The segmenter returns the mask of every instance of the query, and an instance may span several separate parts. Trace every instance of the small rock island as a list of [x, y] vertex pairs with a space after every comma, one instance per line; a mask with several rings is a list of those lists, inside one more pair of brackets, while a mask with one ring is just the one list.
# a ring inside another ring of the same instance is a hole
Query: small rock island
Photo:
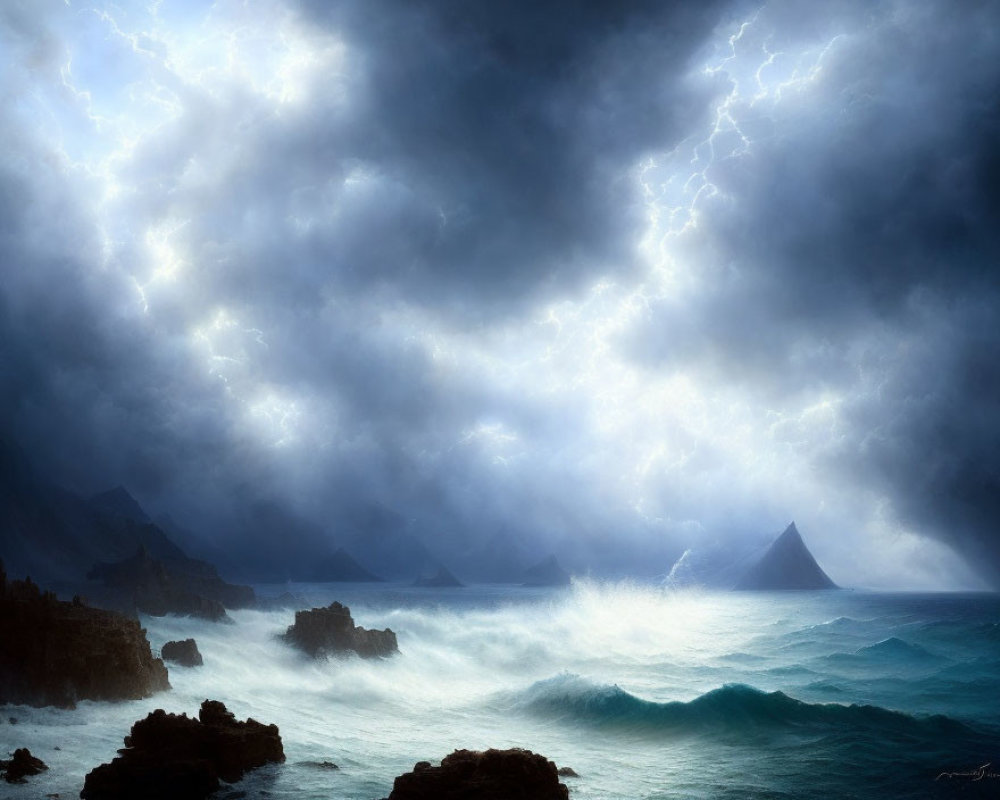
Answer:
[[441, 565], [436, 572], [423, 574], [419, 575], [414, 582], [414, 587], [429, 588], [457, 588], [465, 586], [452, 572], [448, 570], [445, 566]]
[[315, 658], [352, 652], [364, 658], [386, 657], [399, 651], [395, 633], [391, 629], [369, 630], [355, 625], [349, 608], [338, 602], [333, 602], [329, 607], [297, 611], [294, 624], [290, 626], [281, 638]]
[[161, 655], [163, 659], [185, 667], [202, 666], [204, 662], [196, 642], [192, 637], [184, 640], [166, 642], [161, 649]]
[[41, 759], [35, 758], [27, 748], [19, 748], [14, 751], [12, 759], [8, 761], [0, 760], [0, 774], [7, 783], [26, 783], [25, 777], [39, 774], [49, 768]]

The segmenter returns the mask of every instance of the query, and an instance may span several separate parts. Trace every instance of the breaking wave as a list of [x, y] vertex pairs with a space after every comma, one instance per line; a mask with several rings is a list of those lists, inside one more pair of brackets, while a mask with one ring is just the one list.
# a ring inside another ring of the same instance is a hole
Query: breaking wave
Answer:
[[529, 711], [558, 719], [563, 722], [624, 727], [646, 732], [659, 732], [678, 735], [729, 731], [735, 733], [767, 730], [802, 729], [807, 732], [830, 727], [914, 733], [926, 735], [964, 735], [973, 733], [966, 725], [943, 715], [918, 717], [872, 705], [813, 704], [798, 700], [779, 691], [765, 692], [745, 684], [728, 684], [708, 692], [690, 701], [654, 702], [635, 696], [615, 685], [598, 685], [576, 675], [563, 674], [534, 684], [516, 699], [516, 704]]

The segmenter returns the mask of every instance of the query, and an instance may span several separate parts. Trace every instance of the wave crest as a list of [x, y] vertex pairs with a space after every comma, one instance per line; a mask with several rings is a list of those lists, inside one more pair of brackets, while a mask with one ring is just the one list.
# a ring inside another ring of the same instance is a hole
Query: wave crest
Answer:
[[793, 729], [849, 728], [886, 731], [960, 734], [970, 730], [961, 723], [945, 716], [917, 717], [871, 705], [813, 704], [795, 699], [779, 691], [766, 692], [744, 684], [727, 684], [687, 702], [654, 702], [637, 697], [615, 685], [599, 685], [575, 675], [562, 675], [533, 684], [516, 702], [525, 710], [570, 722], [625, 727], [641, 731], [681, 735], [690, 733], [734, 731], [739, 732]]

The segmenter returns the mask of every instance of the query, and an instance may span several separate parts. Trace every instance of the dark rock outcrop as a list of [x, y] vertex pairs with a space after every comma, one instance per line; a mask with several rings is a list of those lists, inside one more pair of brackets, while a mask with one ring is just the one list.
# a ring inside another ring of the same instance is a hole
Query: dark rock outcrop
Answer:
[[523, 584], [530, 587], [553, 586], [568, 586], [571, 581], [570, 575], [562, 569], [554, 555], [550, 556], [525, 570]]
[[74, 707], [77, 699], [110, 700], [139, 699], [169, 688], [167, 672], [162, 660], [153, 657], [145, 631], [137, 621], [114, 612], [90, 608], [77, 598], [72, 602], [59, 601], [53, 593], [41, 591], [31, 580], [8, 582], [0, 562], [0, 704], [19, 703], [40, 706]]
[[388, 800], [497, 800], [568, 800], [568, 788], [559, 782], [556, 765], [542, 756], [523, 749], [516, 748], [507, 750], [490, 749], [484, 752], [457, 750], [445, 758], [437, 768], [426, 762], [418, 762], [412, 772], [397, 777]]
[[418, 577], [414, 583], [415, 587], [435, 588], [462, 587], [464, 584], [455, 577], [447, 568], [441, 565], [435, 573], [428, 575], [422, 575]]
[[763, 555], [743, 576], [737, 583], [735, 588], [750, 590], [805, 590], [834, 589], [839, 588], [819, 566], [805, 545], [793, 521]]
[[152, 555], [141, 545], [133, 556], [117, 562], [96, 564], [87, 574], [89, 579], [102, 581], [105, 586], [123, 595], [138, 611], [154, 616], [162, 616], [169, 613], [198, 617], [216, 621], [227, 620], [226, 607], [237, 608], [253, 606], [256, 601], [252, 588], [229, 584], [222, 580], [211, 566], [193, 559], [179, 560], [161, 560]]
[[328, 760], [324, 760], [322, 761], [302, 761], [297, 763], [297, 766], [306, 767], [319, 770], [330, 771], [339, 771], [340, 767], [335, 763]]
[[164, 660], [188, 667], [203, 666], [203, 659], [194, 639], [190, 638], [182, 641], [169, 641], [164, 644], [161, 650], [161, 655]]
[[395, 633], [388, 628], [382, 631], [365, 629], [354, 624], [349, 608], [336, 601], [328, 607], [297, 611], [294, 624], [288, 628], [282, 638], [314, 657], [354, 652], [364, 658], [383, 657], [399, 652]]
[[220, 701], [205, 700], [201, 707], [197, 720], [158, 709], [134, 724], [119, 757], [92, 770], [87, 776], [80, 796], [85, 800], [200, 800], [220, 788], [220, 781], [236, 782], [248, 771], [272, 762], [283, 762], [285, 758], [278, 726], [262, 724], [252, 719], [238, 722]]
[[4, 773], [4, 780], [9, 783], [25, 783], [24, 777], [35, 775], [48, 769], [47, 765], [39, 759], [33, 756], [27, 748], [21, 748], [14, 751], [13, 758], [8, 761], [0, 761], [0, 772]]

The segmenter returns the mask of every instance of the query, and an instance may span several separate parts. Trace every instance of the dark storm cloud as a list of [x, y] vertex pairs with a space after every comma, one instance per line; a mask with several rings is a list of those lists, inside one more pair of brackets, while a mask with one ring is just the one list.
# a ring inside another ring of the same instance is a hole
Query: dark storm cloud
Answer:
[[[689, 373], [737, 389], [760, 405], [826, 388], [841, 394], [845, 436], [808, 457], [886, 494], [905, 522], [988, 564], [998, 564], [991, 528], [997, 386], [985, 378], [997, 341], [989, 323], [997, 299], [997, 76], [989, 5], [954, 14], [945, 5], [769, 4], [760, 11], [708, 3], [412, 3], [370, 2], [274, 4], [261, 12], [216, 3], [217, 28], [169, 39], [142, 8], [104, 16], [58, 4], [20, 5], [0, 12], [10, 65], [3, 75], [0, 247], [0, 398], [5, 426], [55, 478], [86, 492], [124, 482], [145, 502], [249, 563], [273, 565], [380, 520], [458, 553], [498, 534], [561, 550], [573, 565], [666, 572], [685, 532], [732, 526], [757, 531], [768, 513], [722, 443], [672, 425], [609, 385], [623, 372], [579, 349], [591, 326], [608, 322], [587, 294], [600, 278], [627, 292], [650, 278], [638, 244], [649, 223], [635, 167], [709, 128], [733, 76], [696, 74], [702, 58], [717, 63], [743, 18], [768, 52], [838, 39], [800, 99], [737, 109], [752, 141], [745, 154], [711, 164], [704, 174], [720, 191], [702, 203], [700, 224], [678, 241], [696, 279], [693, 291], [650, 301], [645, 324], [618, 326], [621, 351], [652, 376]], [[654, 514], [638, 513], [632, 490], [636, 439], [677, 441], [686, 482], [658, 487]], [[309, 66], [288, 103], [262, 89], [285, 69], [266, 60], [287, 43]], [[227, 40], [225, 58], [206, 46], [188, 66], [184, 49]], [[146, 114], [161, 114], [156, 125], [114, 128]], [[552, 323], [538, 323], [540, 307], [562, 303]]]
[[[827, 456], [851, 483], [862, 475], [889, 498], [897, 514], [915, 530], [938, 537], [964, 554], [995, 584], [1000, 573], [1000, 534], [995, 497], [1000, 496], [1000, 387], [996, 381], [1000, 304], [1000, 56], [995, 34], [996, 6], [921, 3], [873, 6], [831, 48], [811, 97], [777, 107], [766, 136], [754, 141], [747, 155], [714, 165], [709, 176], [723, 193], [705, 210], [709, 218], [696, 246], [704, 281], [696, 298], [658, 305], [649, 326], [635, 333], [628, 346], [640, 357], [661, 364], [694, 362], [778, 403], [783, 396], [827, 390], [846, 393], [846, 440]], [[776, 28], [772, 50], [781, 49], [784, 6], [769, 4], [759, 22]], [[748, 128], [755, 122], [749, 109], [743, 108]]]
[[581, 288], [587, 279], [610, 269], [628, 271], [638, 224], [635, 191], [626, 173], [643, 149], [675, 140], [703, 107], [694, 91], [671, 78], [681, 72], [716, 20], [713, 4], [599, 3], [570, 8], [557, 3], [361, 3], [302, 4], [312, 19], [343, 36], [363, 65], [354, 117], [342, 135], [341, 146], [406, 190], [391, 192], [402, 208], [361, 221], [366, 242], [356, 242], [340, 260], [354, 260], [359, 277], [393, 279], [409, 295], [436, 304], [450, 300], [476, 317], [493, 305]]
[[996, 323], [1000, 309], [1000, 296], [994, 290], [959, 300], [929, 301], [927, 311], [935, 317], [922, 328], [904, 359], [889, 370], [879, 390], [858, 398], [850, 413], [860, 437], [854, 448], [843, 455], [849, 469], [856, 470], [890, 493], [902, 518], [953, 545], [995, 586], [1000, 585], [1000, 458], [1000, 437], [996, 428], [1000, 412], [1000, 336]]
[[[637, 206], [626, 172], [642, 148], [676, 138], [698, 97], [672, 81], [713, 23], [707, 9], [653, 4], [585, 9], [569, 17], [557, 7], [473, 8], [444, 3], [415, 8], [404, 4], [319, 9], [313, 20], [346, 42], [348, 63], [330, 82], [313, 82], [308, 105], [277, 115], [247, 89], [232, 85], [212, 95], [163, 68], [147, 38], [129, 39], [104, 17], [52, 5], [24, 11], [6, 33], [21, 57], [4, 88], [19, 97], [39, 86], [62, 97], [69, 110], [63, 139], [89, 143], [95, 129], [88, 104], [102, 102], [104, 75], [86, 96], [87, 47], [74, 46], [67, 25], [95, 38], [122, 70], [146, 73], [182, 112], [142, 138], [115, 167], [122, 198], [91, 209], [103, 188], [30, 139], [38, 117], [8, 116], [8, 234], [4, 241], [4, 403], [6, 426], [50, 475], [85, 492], [119, 481], [181, 520], [268, 556], [275, 529], [312, 539], [371, 502], [404, 507], [431, 534], [461, 539], [475, 522], [477, 536], [510, 526], [513, 505], [523, 512], [513, 524], [527, 533], [569, 537], [583, 524], [608, 523], [615, 509], [569, 510], [559, 496], [582, 491], [557, 458], [561, 445], [505, 481], [504, 499], [496, 498], [495, 453], [462, 436], [495, 418], [535, 439], [567, 436], [575, 411], [527, 399], [521, 386], [490, 385], [488, 371], [442, 373], [385, 312], [414, 301], [425, 308], [415, 326], [441, 312], [474, 321], [521, 310], [523, 303], [575, 290], [607, 268], [630, 270]], [[306, 443], [272, 453], [255, 442], [245, 411], [269, 385], [319, 407]], [[186, 262], [182, 291], [156, 277], [143, 233], [182, 219]], [[191, 356], [190, 328], [208, 325], [209, 372]], [[42, 73], [28, 46], [31, 40], [50, 40]]]

